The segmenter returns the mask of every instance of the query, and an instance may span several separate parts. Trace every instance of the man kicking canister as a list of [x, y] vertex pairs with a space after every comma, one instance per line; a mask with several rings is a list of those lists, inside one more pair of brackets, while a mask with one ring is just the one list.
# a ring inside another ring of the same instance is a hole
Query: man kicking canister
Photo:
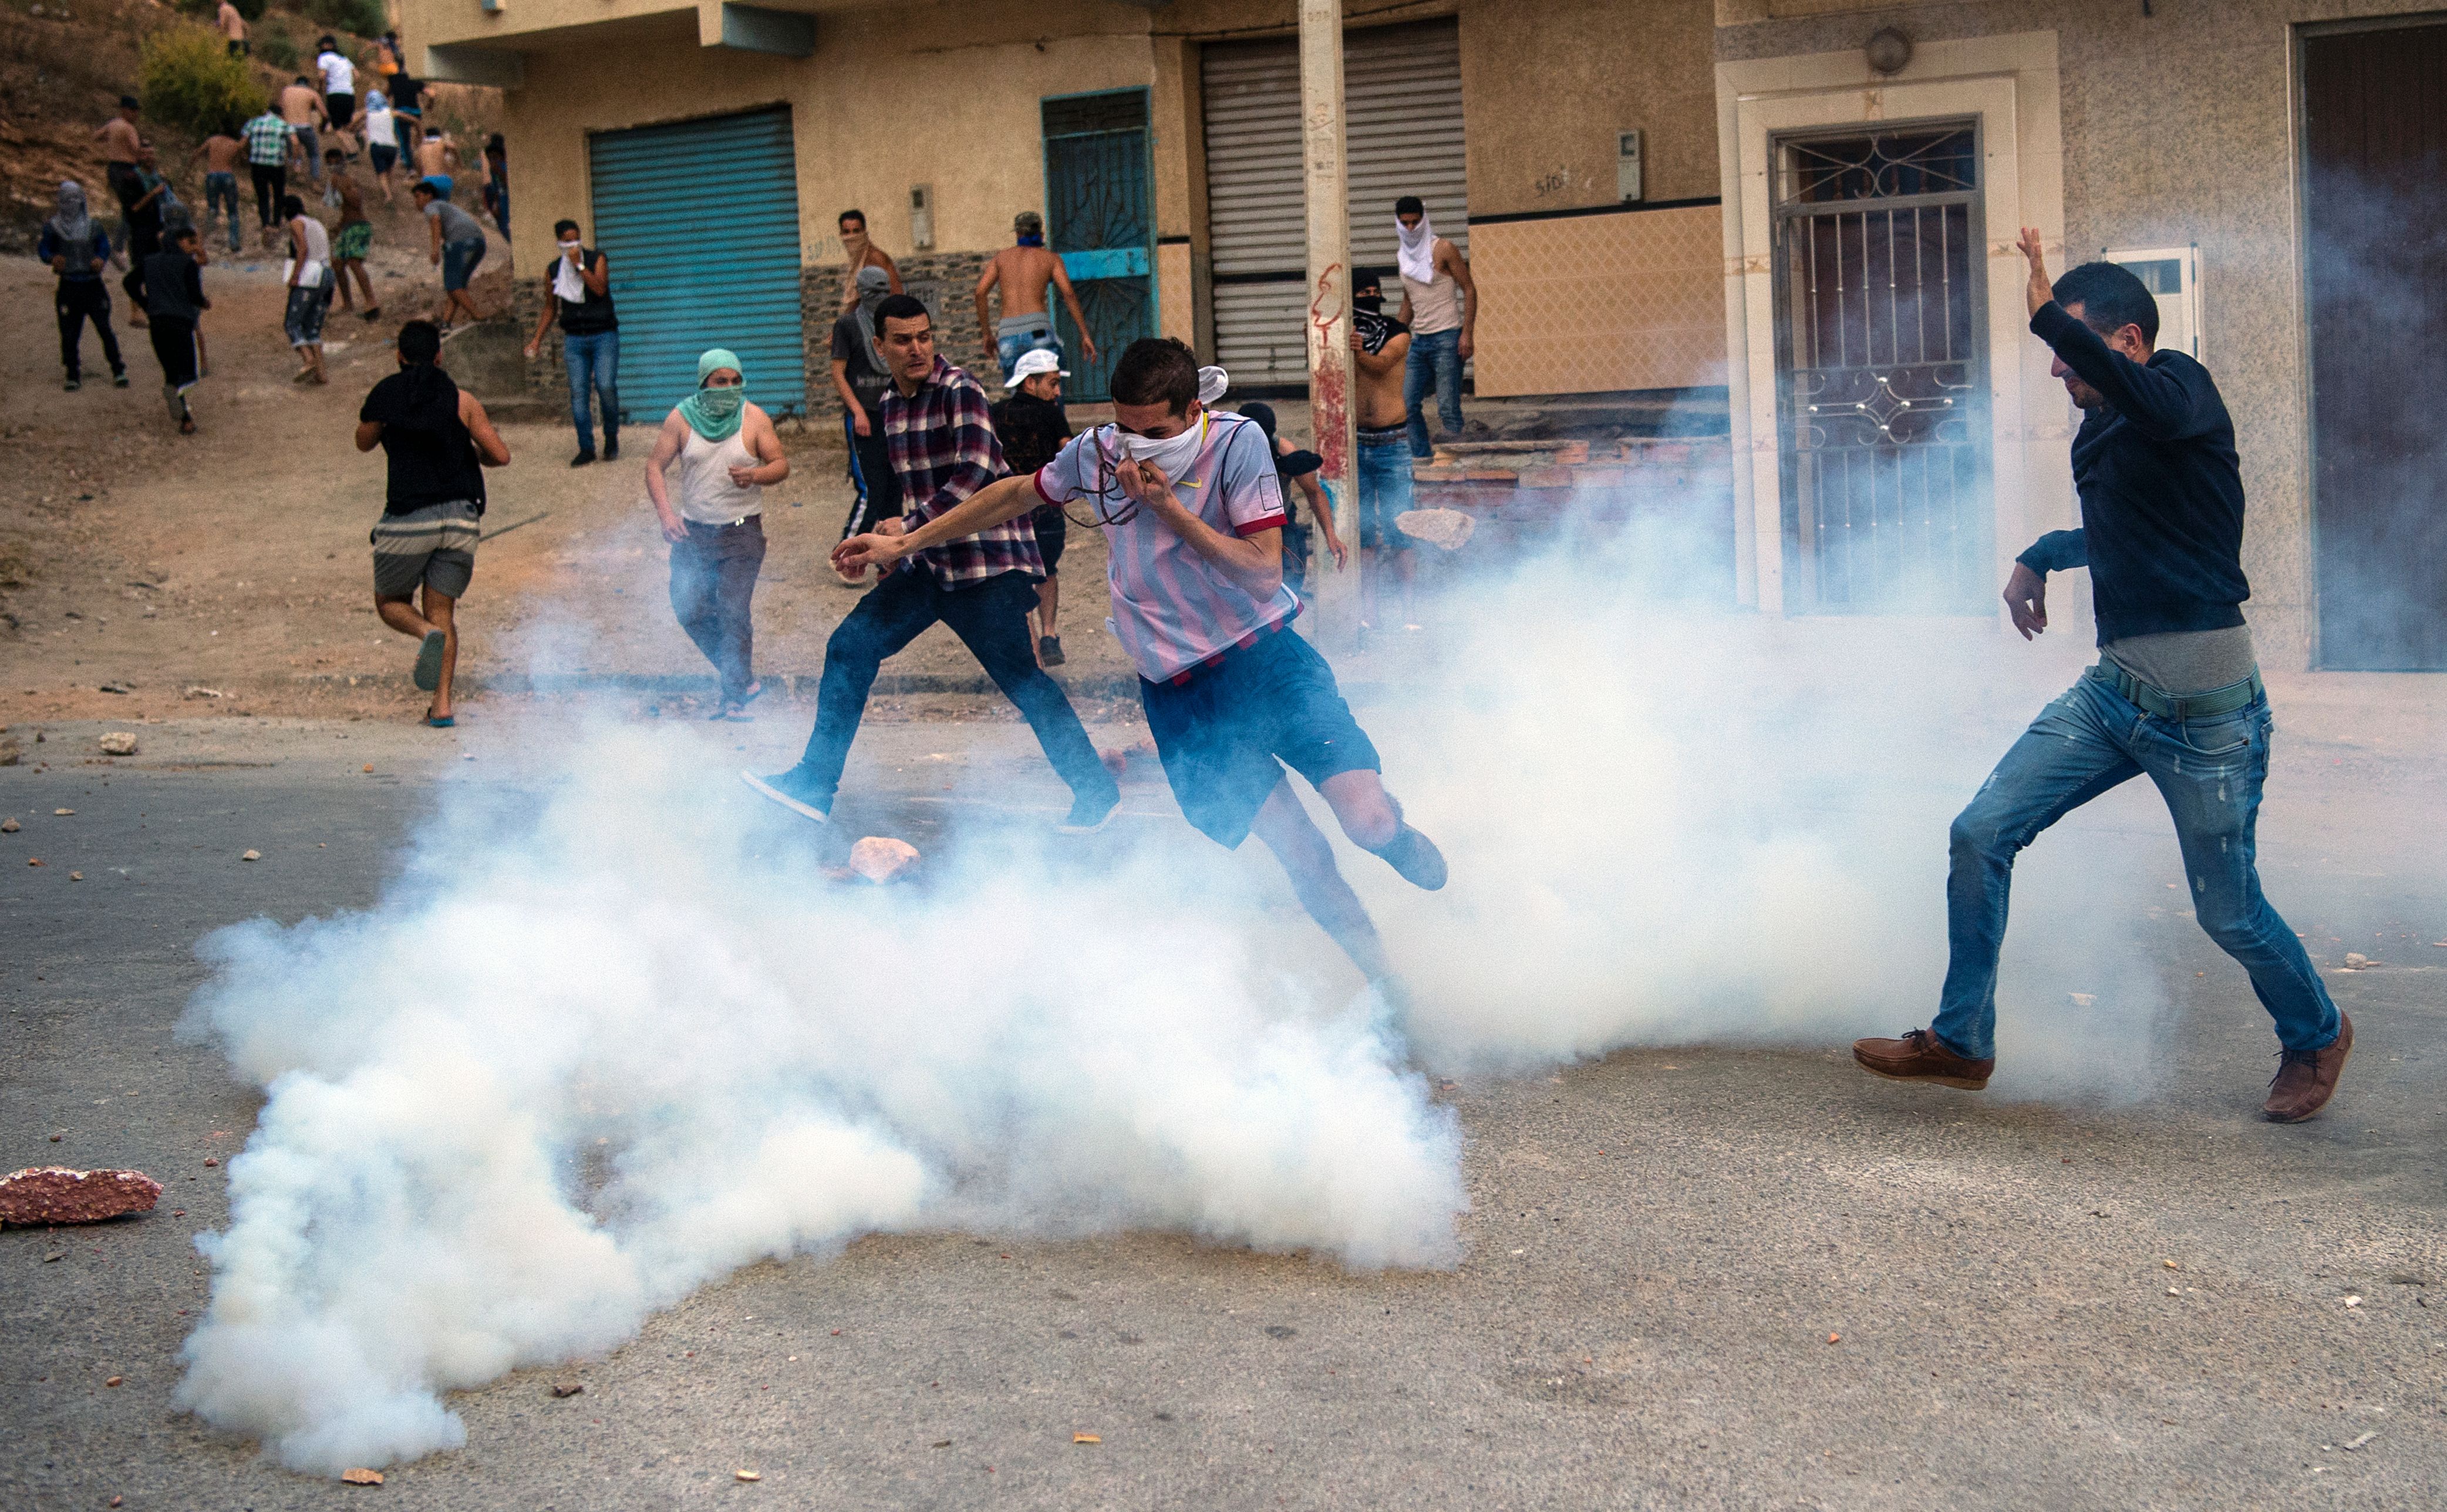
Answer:
[[1113, 625], [1142, 676], [1141, 693], [1157, 752], [1186, 819], [1217, 842], [1235, 848], [1253, 830], [1277, 854], [1303, 905], [1368, 977], [1398, 1002], [1398, 991], [1377, 933], [1283, 773], [1287, 763], [1322, 794], [1348, 837], [1423, 889], [1442, 887], [1448, 868], [1436, 846], [1406, 822], [1381, 782], [1378, 754], [1341, 697], [1329, 665], [1290, 627], [1300, 603], [1281, 583], [1280, 532], [1286, 517], [1273, 454], [1255, 420], [1203, 408], [1196, 357], [1177, 339], [1140, 339], [1124, 351], [1110, 380], [1115, 422], [1080, 434], [1033, 478], [1006, 478], [904, 535], [863, 534], [836, 548], [836, 564], [846, 571], [889, 564], [968, 533], [1004, 526], [1042, 504], [1089, 500], [1107, 537]]
[[[977, 524], [913, 531], [924, 540], [883, 559], [885, 565], [908, 559], [863, 597], [828, 639], [820, 685], [816, 725], [798, 765], [767, 778], [742, 772], [743, 780], [764, 796], [821, 823], [828, 819], [848, 753], [881, 664], [939, 620], [949, 626], [1029, 722], [1049, 760], [1072, 791], [1074, 805], [1058, 827], [1067, 834], [1101, 829], [1121, 797], [1064, 692], [1036, 662], [1027, 617], [1044, 572], [1033, 526], [1010, 522], [1023, 507]], [[885, 298], [876, 309], [877, 343], [893, 379], [882, 397], [881, 421], [904, 496], [905, 513], [882, 527], [895, 533], [951, 516], [964, 519], [960, 506], [1006, 472], [983, 389], [970, 374], [938, 356], [929, 313], [920, 300], [901, 293]], [[853, 581], [864, 574], [863, 565], [843, 571]], [[850, 543], [875, 541], [878, 535], [859, 535]]]
[[1991, 1076], [1998, 965], [2015, 855], [2067, 812], [2143, 772], [2157, 785], [2172, 815], [2198, 922], [2246, 971], [2277, 1029], [2283, 1051], [2263, 1113], [2276, 1123], [2307, 1120], [2329, 1101], [2352, 1044], [2352, 1023], [2335, 1007], [2297, 936], [2263, 897], [2255, 868], [2255, 830], [2273, 725], [2240, 604], [2249, 592], [2239, 559], [2245, 506], [2231, 421], [2210, 373], [2189, 355], [2152, 350], [2159, 320], [2155, 298], [2130, 271], [2109, 262], [2085, 263], [2050, 286], [2036, 230], [2023, 230], [2032, 331], [2055, 350], [2053, 369], [2085, 415], [2071, 449], [2082, 527], [2045, 535], [2020, 558], [2002, 595], [2025, 639], [2046, 630], [2045, 573], [2088, 565], [2093, 576], [2100, 659], [2020, 738], [1951, 828], [1948, 894], [1950, 960], [1935, 1022], [1900, 1038], [1856, 1041], [1855, 1059], [1879, 1076], [1979, 1089]]

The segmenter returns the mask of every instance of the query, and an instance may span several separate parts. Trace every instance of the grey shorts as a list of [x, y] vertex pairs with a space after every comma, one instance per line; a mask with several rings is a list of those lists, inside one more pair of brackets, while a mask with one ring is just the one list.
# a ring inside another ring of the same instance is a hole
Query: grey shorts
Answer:
[[426, 506], [402, 515], [386, 516], [371, 531], [375, 591], [378, 597], [399, 598], [412, 595], [420, 585], [450, 598], [464, 597], [472, 578], [474, 553], [481, 532], [479, 507], [472, 501], [459, 501]]

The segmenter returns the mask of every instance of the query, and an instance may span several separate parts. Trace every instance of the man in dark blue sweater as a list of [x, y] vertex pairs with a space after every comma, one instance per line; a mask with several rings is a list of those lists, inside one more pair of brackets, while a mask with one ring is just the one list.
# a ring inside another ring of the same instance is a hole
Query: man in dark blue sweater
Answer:
[[1948, 891], [1950, 963], [1932, 1027], [1854, 1044], [1858, 1063], [1879, 1076], [1980, 1089], [1994, 1070], [1995, 992], [2014, 857], [2065, 813], [2141, 773], [2154, 781], [2174, 820], [2198, 922], [2246, 971], [2275, 1025], [2283, 1050], [2263, 1113], [2275, 1122], [2307, 1120], [2330, 1099], [2352, 1043], [2352, 1023], [2336, 1009], [2298, 938], [2261, 894], [2254, 860], [2256, 821], [2273, 725], [2240, 604], [2250, 592], [2239, 560], [2245, 507], [2231, 422], [2209, 372], [2189, 355], [2154, 350], [2156, 301], [2131, 272], [2109, 262], [2083, 264], [2051, 286], [2036, 231], [2024, 230], [2032, 331], [2055, 351], [2053, 369], [2085, 416], [2071, 448], [2083, 527], [2046, 535], [2020, 556], [2002, 595], [2024, 639], [2046, 630], [2045, 575], [2084, 565], [2091, 569], [2101, 658], [2020, 738], [1951, 828]]

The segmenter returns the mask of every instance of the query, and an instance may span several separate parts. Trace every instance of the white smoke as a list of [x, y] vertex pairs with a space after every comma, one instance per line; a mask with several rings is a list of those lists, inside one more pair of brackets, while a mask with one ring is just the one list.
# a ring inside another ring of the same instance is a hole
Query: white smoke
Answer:
[[[446, 806], [408, 874], [372, 911], [282, 928], [259, 920], [206, 941], [216, 974], [189, 1015], [269, 1097], [257, 1132], [230, 1168], [234, 1223], [207, 1243], [217, 1283], [179, 1400], [309, 1472], [409, 1458], [462, 1442], [442, 1396], [516, 1368], [606, 1351], [692, 1289], [758, 1257], [822, 1253], [863, 1232], [958, 1226], [1063, 1233], [1150, 1226], [1367, 1267], [1449, 1264], [1464, 1200], [1457, 1128], [1410, 1067], [1524, 1068], [1641, 1044], [1763, 1039], [1821, 1049], [1929, 1021], [1944, 962], [1945, 824], [2010, 738], [2081, 661], [2072, 625], [2038, 651], [1981, 622], [1789, 623], [1679, 606], [1646, 563], [1689, 560], [1687, 544], [1639, 533], [1565, 548], [1445, 599], [1449, 652], [1394, 704], [1362, 706], [1395, 793], [1451, 859], [1452, 885], [1423, 895], [1344, 849], [1415, 995], [1405, 1036], [1384, 1034], [1304, 923], [1224, 861], [1185, 877], [1179, 851], [1123, 860], [1097, 876], [1022, 851], [981, 852], [920, 888], [843, 888], [728, 777], [728, 757], [688, 734], [606, 727], [551, 733], [576, 752], [533, 814]], [[2045, 862], [2009, 946], [2001, 1092], [2129, 1095], [2153, 1076], [2161, 1001], [2110, 900], [2123, 880], [2063, 887]]]
[[1055, 905], [1042, 866], [1015, 854], [920, 892], [835, 886], [776, 839], [761, 808], [692, 737], [630, 729], [599, 733], [531, 822], [481, 812], [448, 826], [376, 910], [284, 929], [257, 920], [206, 941], [217, 973], [189, 1014], [270, 1098], [247, 1150], [230, 1163], [233, 1225], [205, 1244], [217, 1271], [211, 1311], [189, 1343], [180, 1402], [303, 1470], [327, 1474], [457, 1446], [464, 1430], [438, 1396], [523, 1366], [604, 1351], [701, 1283], [760, 1257], [823, 1252], [860, 1233], [957, 1224], [1048, 1232], [1154, 1226], [1266, 1249], [1317, 1251], [1360, 1268], [1450, 1263], [1462, 1197], [1455, 1129], [1358, 1008], [1320, 1001], [1270, 969], [1242, 918], [1259, 900], [1185, 892], [1149, 861], [1064, 884]]

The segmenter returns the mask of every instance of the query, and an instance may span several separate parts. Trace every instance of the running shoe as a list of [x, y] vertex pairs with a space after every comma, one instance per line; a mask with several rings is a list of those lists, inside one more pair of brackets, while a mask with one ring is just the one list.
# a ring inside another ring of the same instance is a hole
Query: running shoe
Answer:
[[1404, 822], [1391, 841], [1374, 851], [1407, 880], [1426, 891], [1440, 890], [1449, 879], [1447, 863], [1438, 848], [1424, 834]]
[[1050, 635], [1040, 637], [1038, 645], [1039, 660], [1042, 667], [1051, 668], [1064, 665], [1067, 659], [1058, 637]]
[[831, 795], [823, 791], [821, 784], [801, 765], [768, 777], [761, 777], [742, 769], [740, 774], [742, 781], [764, 797], [817, 823], [828, 823]]
[[1064, 820], [1056, 825], [1057, 833], [1068, 835], [1084, 835], [1097, 833], [1108, 825], [1118, 811], [1120, 803], [1120, 795], [1116, 792], [1109, 798], [1078, 798]]
[[438, 690], [446, 644], [446, 633], [438, 629], [427, 632], [422, 639], [414, 666], [412, 677], [414, 687], [420, 690], [434, 691]]

